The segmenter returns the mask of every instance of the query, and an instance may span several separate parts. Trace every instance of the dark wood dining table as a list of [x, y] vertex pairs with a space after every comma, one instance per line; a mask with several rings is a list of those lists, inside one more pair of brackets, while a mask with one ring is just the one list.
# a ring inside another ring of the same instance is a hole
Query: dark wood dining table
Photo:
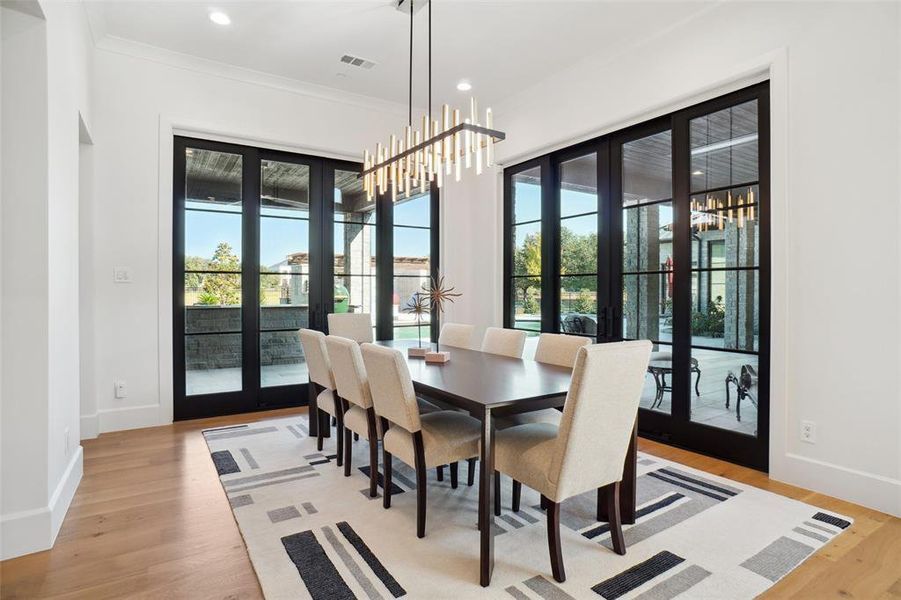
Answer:
[[[440, 349], [450, 353], [450, 360], [443, 364], [426, 363], [422, 358], [406, 358], [416, 393], [466, 411], [481, 422], [481, 445], [479, 483], [480, 581], [482, 586], [489, 586], [494, 564], [493, 531], [494, 516], [493, 505], [494, 441], [496, 417], [563, 406], [571, 377], [571, 369], [524, 359], [513, 358], [472, 350], [444, 346]], [[637, 449], [636, 432], [634, 428], [632, 438], [626, 457], [620, 500], [621, 515], [623, 523], [635, 523], [635, 488]], [[400, 349], [406, 355], [406, 348], [415, 345], [415, 341], [393, 340], [375, 342], [380, 345]], [[600, 508], [606, 507], [606, 503], [599, 503]]]

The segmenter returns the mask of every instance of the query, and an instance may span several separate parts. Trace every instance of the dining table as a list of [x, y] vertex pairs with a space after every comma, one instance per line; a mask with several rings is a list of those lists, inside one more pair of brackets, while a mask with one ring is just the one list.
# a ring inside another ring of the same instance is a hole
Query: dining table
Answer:
[[[450, 354], [446, 363], [430, 363], [419, 357], [408, 357], [405, 349], [419, 344], [414, 340], [375, 341], [379, 345], [401, 350], [406, 358], [414, 388], [419, 395], [467, 412], [481, 422], [478, 520], [480, 540], [480, 583], [484, 588], [490, 584], [494, 563], [493, 531], [494, 517], [493, 505], [494, 443], [496, 419], [505, 416], [563, 406], [570, 383], [572, 369], [527, 359], [515, 358], [468, 349], [442, 346], [441, 350]], [[637, 460], [637, 430], [634, 426], [625, 460], [623, 480], [620, 486], [620, 507], [622, 522], [630, 524], [635, 522], [635, 500]], [[606, 519], [606, 503], [598, 496], [598, 518]]]

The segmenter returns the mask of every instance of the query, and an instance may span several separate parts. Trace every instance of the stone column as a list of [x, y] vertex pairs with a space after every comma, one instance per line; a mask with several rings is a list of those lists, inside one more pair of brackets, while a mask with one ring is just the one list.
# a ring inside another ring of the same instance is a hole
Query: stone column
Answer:
[[[636, 276], [632, 275], [624, 276], [624, 293], [627, 300], [624, 309], [626, 324], [625, 337], [636, 339], [659, 339], [660, 293], [661, 276], [657, 274]], [[660, 269], [659, 216], [659, 205], [626, 210], [624, 226], [627, 232], [627, 238], [624, 248], [624, 270], [633, 271], [651, 271]]]
[[[757, 318], [757, 309], [756, 270], [733, 270], [726, 273], [725, 324], [725, 347], [737, 349], [753, 350], [755, 322]], [[735, 221], [725, 226], [725, 244], [726, 266], [730, 268], [755, 265], [758, 246], [757, 241], [757, 222], [746, 222], [740, 229]]]

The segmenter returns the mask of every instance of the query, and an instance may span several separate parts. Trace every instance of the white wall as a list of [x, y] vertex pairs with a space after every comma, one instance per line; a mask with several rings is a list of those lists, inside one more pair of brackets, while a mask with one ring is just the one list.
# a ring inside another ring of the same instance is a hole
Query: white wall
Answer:
[[[901, 409], [899, 333], [899, 216], [899, 5], [892, 3], [750, 3], [723, 4], [615, 57], [593, 57], [555, 74], [497, 108], [497, 122], [509, 138], [497, 147], [500, 161], [509, 164], [685, 106], [765, 75], [772, 80], [772, 171], [773, 233], [771, 477], [901, 515]], [[489, 188], [469, 190], [443, 208], [454, 213], [464, 252], [501, 247], [497, 211], [501, 196], [489, 197]], [[468, 258], [444, 263], [450, 281], [468, 281], [485, 263]], [[801, 419], [817, 422], [817, 444], [801, 444], [798, 433]], [[483, 219], [472, 216], [481, 209], [495, 210]], [[481, 295], [500, 287], [471, 287]]]
[[[345, 95], [336, 97], [321, 89], [161, 51], [146, 57], [153, 50], [118, 41], [102, 44], [96, 55], [95, 100], [96, 119], [93, 129], [94, 196], [89, 219], [83, 222], [83, 232], [91, 231], [90, 265], [93, 281], [83, 280], [83, 301], [90, 301], [95, 317], [91, 329], [93, 356], [84, 360], [85, 393], [92, 394], [98, 412], [83, 411], [84, 431], [110, 431], [172, 422], [171, 248], [172, 162], [172, 131], [285, 149], [344, 158], [359, 157], [363, 148], [406, 123], [406, 112], [401, 106]], [[132, 267], [134, 283], [114, 284], [111, 277], [115, 266]], [[114, 399], [113, 382], [120, 379], [128, 383], [128, 398]]]
[[85, 14], [80, 4], [22, 2], [3, 9], [3, 150], [3, 199], [2, 406], [2, 503], [0, 519], [3, 558], [51, 547], [81, 476], [82, 456], [79, 441], [78, 270], [78, 158], [79, 114], [90, 124], [88, 88], [92, 51]]

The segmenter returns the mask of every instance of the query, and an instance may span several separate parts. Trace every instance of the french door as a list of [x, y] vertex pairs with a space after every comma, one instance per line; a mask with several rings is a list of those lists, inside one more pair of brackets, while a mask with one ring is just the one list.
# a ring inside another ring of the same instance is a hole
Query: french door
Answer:
[[768, 465], [769, 383], [769, 132], [768, 83], [764, 83], [505, 169], [505, 318], [507, 327], [587, 336], [600, 343], [628, 339], [650, 339], [655, 346], [640, 403], [639, 428], [642, 435], [765, 470]]
[[[176, 420], [306, 404], [308, 373], [297, 331], [306, 327], [324, 330], [327, 312], [352, 310], [374, 313], [369, 286], [361, 285], [365, 277], [374, 276], [368, 260], [353, 264], [349, 252], [336, 256], [335, 245], [356, 245], [360, 255], [370, 255], [367, 213], [375, 209], [360, 202], [359, 165], [249, 147], [176, 136], [174, 171], [174, 280], [174, 412]], [[348, 240], [336, 240], [332, 222], [355, 222]], [[346, 286], [334, 284], [335, 275], [360, 275]]]

